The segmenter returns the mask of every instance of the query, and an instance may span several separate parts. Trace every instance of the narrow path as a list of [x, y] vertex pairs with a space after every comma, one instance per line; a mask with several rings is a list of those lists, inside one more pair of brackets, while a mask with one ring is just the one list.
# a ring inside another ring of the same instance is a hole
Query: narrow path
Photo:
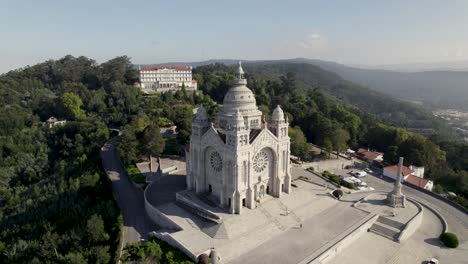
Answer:
[[127, 174], [123, 168], [122, 164], [117, 154], [116, 147], [116, 138], [113, 138], [102, 147], [100, 153], [103, 167], [111, 181], [114, 195], [121, 210], [124, 218], [123, 239], [123, 245], [132, 242], [140, 241], [141, 238], [146, 238], [149, 232], [155, 230], [156, 227], [147, 216], [144, 207], [144, 199], [142, 190], [133, 185]]

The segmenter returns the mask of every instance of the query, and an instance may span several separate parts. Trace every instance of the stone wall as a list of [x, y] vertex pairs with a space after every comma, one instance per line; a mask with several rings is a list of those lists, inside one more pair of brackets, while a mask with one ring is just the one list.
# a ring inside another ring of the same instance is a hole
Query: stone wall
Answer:
[[403, 182], [403, 184], [411, 188], [418, 190], [427, 194], [448, 204], [456, 208], [464, 213], [468, 215], [468, 210], [461, 205], [455, 202], [450, 200], [447, 198], [440, 195], [436, 193], [425, 189], [408, 183], [407, 182]]
[[150, 184], [146, 189], [144, 193], [145, 206], [145, 210], [150, 219], [153, 221], [162, 228], [167, 229], [174, 230], [178, 230], [176, 231], [182, 230], [182, 228], [172, 221], [160, 211], [158, 209], [148, 202], [146, 194], [147, 190], [149, 190], [152, 184]]
[[172, 246], [180, 250], [184, 253], [191, 259], [196, 263], [198, 262], [198, 256], [196, 255], [185, 247], [184, 245], [172, 237], [169, 233], [163, 232], [159, 233], [158, 231], [155, 235], [157, 238], [162, 240], [166, 242]]
[[408, 198], [409, 201], [415, 204], [418, 209], [418, 213], [407, 223], [405, 227], [400, 233], [398, 240], [400, 243], [405, 241], [415, 233], [419, 228], [422, 222], [423, 218], [423, 211], [424, 211], [422, 207], [419, 203], [414, 200]]

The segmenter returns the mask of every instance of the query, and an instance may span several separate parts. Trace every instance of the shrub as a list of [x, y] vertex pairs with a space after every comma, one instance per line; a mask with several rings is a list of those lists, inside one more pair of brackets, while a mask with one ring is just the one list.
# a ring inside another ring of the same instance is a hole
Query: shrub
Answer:
[[210, 259], [208, 255], [207, 254], [203, 254], [199, 256], [198, 259], [198, 264], [208, 264], [210, 263]]
[[131, 165], [126, 167], [127, 173], [130, 177], [135, 183], [142, 184], [146, 183], [146, 181], [145, 176], [141, 174], [138, 168], [134, 165]]
[[322, 176], [326, 177], [327, 178], [328, 178], [333, 174], [328, 171], [323, 171]]
[[433, 189], [434, 192], [439, 194], [443, 192], [443, 187], [441, 185], [437, 184], [436, 184]]
[[356, 188], [354, 183], [350, 183], [346, 181], [342, 180], [340, 181], [342, 182], [340, 182], [342, 186], [343, 186], [350, 189], [354, 189]]
[[337, 184], [340, 184], [340, 180], [339, 176], [332, 174], [331, 174], [329, 178], [331, 181]]
[[457, 248], [459, 243], [457, 236], [455, 234], [448, 232], [444, 232], [446, 233], [442, 233], [439, 238], [444, 245], [450, 248]]
[[312, 172], [315, 170], [313, 166], [312, 166], [307, 169]]

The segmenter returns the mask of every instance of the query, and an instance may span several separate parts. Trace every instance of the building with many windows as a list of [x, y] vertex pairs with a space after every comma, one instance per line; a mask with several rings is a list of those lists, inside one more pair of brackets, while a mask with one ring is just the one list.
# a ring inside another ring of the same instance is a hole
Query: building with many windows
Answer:
[[197, 82], [194, 80], [192, 80], [192, 67], [188, 66], [145, 66], [139, 67], [140, 79], [140, 85], [141, 89], [145, 92], [155, 92], [176, 91], [184, 87], [188, 91], [192, 91], [197, 90]]

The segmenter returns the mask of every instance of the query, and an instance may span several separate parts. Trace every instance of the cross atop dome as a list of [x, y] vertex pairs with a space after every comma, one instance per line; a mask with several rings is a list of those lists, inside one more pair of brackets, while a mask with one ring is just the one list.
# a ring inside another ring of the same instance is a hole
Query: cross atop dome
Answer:
[[238, 64], [238, 68], [237, 72], [238, 76], [238, 79], [244, 79], [244, 72], [243, 70], [241, 61], [239, 61]]

